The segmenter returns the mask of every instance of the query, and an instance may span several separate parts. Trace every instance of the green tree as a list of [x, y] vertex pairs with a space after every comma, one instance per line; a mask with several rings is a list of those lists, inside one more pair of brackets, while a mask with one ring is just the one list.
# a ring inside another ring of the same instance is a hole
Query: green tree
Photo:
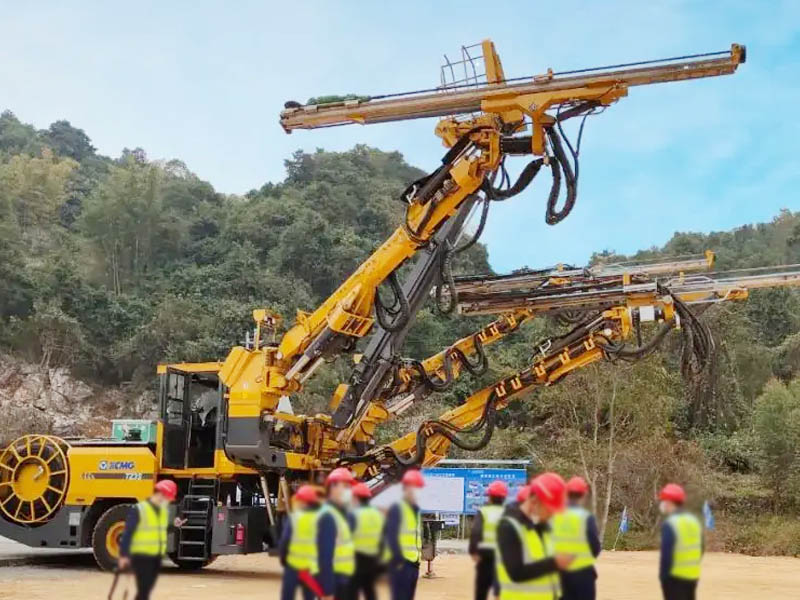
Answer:
[[782, 506], [794, 502], [798, 492], [798, 470], [800, 470], [800, 380], [794, 380], [787, 385], [773, 379], [766, 387], [763, 394], [757, 400], [754, 413], [754, 430], [759, 453], [761, 474], [772, 493], [773, 509], [777, 511]]
[[0, 201], [9, 204], [16, 223], [24, 233], [34, 226], [46, 227], [55, 223], [59, 208], [67, 198], [67, 190], [66, 185], [71, 173], [78, 165], [73, 159], [59, 159], [48, 149], [44, 149], [40, 158], [22, 154], [13, 156], [6, 164], [0, 164]]
[[159, 247], [174, 241], [173, 236], [180, 236], [179, 232], [165, 230], [162, 212], [161, 182], [163, 173], [157, 166], [128, 158], [122, 167], [112, 167], [107, 178], [101, 183], [89, 198], [82, 217], [82, 229], [99, 251], [109, 285], [116, 294], [121, 294], [128, 284], [138, 282], [144, 273], [152, 266], [153, 258]]

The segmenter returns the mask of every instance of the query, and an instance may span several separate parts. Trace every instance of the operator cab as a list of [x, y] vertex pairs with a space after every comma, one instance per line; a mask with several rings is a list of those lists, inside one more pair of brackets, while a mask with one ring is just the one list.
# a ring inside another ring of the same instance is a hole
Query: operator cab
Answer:
[[208, 468], [214, 467], [216, 449], [221, 448], [221, 429], [224, 399], [218, 376], [219, 363], [183, 363], [175, 365], [159, 366], [160, 392], [160, 415], [163, 425], [163, 443], [162, 468], [177, 469]]

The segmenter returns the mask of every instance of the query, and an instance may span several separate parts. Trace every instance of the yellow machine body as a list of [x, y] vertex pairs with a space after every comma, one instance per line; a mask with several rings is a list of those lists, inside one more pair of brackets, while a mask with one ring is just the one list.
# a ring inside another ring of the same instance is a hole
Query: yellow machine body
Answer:
[[133, 498], [139, 500], [149, 497], [152, 493], [157, 474], [156, 459], [152, 451], [146, 447], [109, 446], [91, 447], [72, 446], [67, 452], [70, 480], [65, 503], [72, 505], [90, 505], [99, 499], [121, 498], [128, 499]]

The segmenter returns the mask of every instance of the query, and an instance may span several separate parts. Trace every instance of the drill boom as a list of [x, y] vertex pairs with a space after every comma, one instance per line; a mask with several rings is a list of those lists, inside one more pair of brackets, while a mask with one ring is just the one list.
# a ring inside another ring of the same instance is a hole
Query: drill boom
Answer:
[[454, 91], [430, 90], [363, 99], [355, 99], [318, 105], [314, 104], [289, 108], [281, 112], [280, 122], [287, 134], [296, 129], [312, 129], [350, 124], [372, 124], [432, 117], [440, 117], [489, 111], [492, 102], [504, 103], [510, 98], [542, 93], [562, 92], [574, 89], [592, 88], [601, 93], [610, 88], [628, 87], [732, 74], [746, 59], [745, 47], [734, 43], [729, 51], [637, 63], [622, 68], [606, 70], [589, 69], [508, 80], [498, 83], [489, 83], [476, 89], [471, 85]]

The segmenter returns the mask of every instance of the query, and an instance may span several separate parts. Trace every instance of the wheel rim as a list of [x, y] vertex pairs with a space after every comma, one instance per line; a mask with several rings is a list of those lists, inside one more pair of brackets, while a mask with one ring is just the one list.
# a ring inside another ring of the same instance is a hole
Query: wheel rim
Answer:
[[60, 508], [66, 495], [68, 484], [68, 463], [65, 451], [70, 447], [58, 437], [39, 435], [26, 435], [12, 442], [0, 455], [0, 509], [6, 517], [15, 522], [25, 524], [45, 523]]
[[125, 524], [124, 520], [122, 520], [112, 524], [109, 528], [106, 534], [106, 548], [110, 556], [115, 559], [118, 559], [120, 555], [121, 538], [125, 528]]

